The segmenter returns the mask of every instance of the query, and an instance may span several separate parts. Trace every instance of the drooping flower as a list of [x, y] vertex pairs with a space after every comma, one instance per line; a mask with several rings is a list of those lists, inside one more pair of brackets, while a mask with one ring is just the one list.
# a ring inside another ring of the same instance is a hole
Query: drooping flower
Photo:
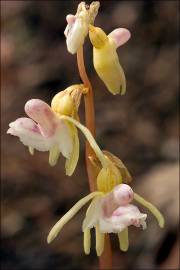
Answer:
[[78, 109], [81, 97], [84, 90], [84, 85], [73, 85], [58, 94], [53, 98], [51, 107], [46, 103], [39, 99], [33, 99], [28, 101], [25, 105], [25, 112], [30, 118], [25, 117], [19, 118], [13, 122], [9, 124], [9, 128], [7, 132], [9, 134], [19, 137], [20, 141], [26, 146], [28, 146], [31, 154], [33, 154], [35, 149], [39, 151], [49, 151], [49, 163], [51, 166], [55, 166], [61, 153], [66, 159], [65, 167], [66, 169], [66, 174], [70, 176], [74, 171], [78, 161], [79, 155], [79, 141], [78, 136], [77, 129], [73, 124], [66, 121], [60, 118], [61, 115], [68, 115], [73, 117], [78, 118]]
[[89, 130], [85, 127], [75, 120], [67, 116], [60, 117], [75, 124], [84, 134], [100, 161], [102, 167], [97, 176], [97, 191], [91, 193], [80, 200], [54, 225], [49, 234], [47, 239], [48, 243], [52, 242], [67, 222], [87, 203], [92, 200], [87, 210], [85, 218], [83, 222], [82, 229], [84, 236], [84, 250], [86, 254], [90, 254], [91, 238], [90, 230], [94, 227], [96, 232], [96, 251], [98, 256], [100, 256], [104, 249], [104, 237], [106, 233], [116, 233], [120, 242], [120, 246], [121, 250], [126, 251], [128, 248], [128, 227], [131, 225], [138, 227], [146, 228], [146, 222], [147, 214], [141, 213], [136, 205], [131, 204], [132, 200], [135, 200], [151, 211], [156, 218], [161, 228], [164, 226], [164, 219], [158, 209], [133, 191], [129, 185], [123, 183], [123, 179], [120, 170], [102, 151], [96, 143]]
[[93, 23], [98, 12], [99, 6], [100, 5], [98, 1], [90, 3], [90, 6], [86, 5], [85, 2], [81, 2], [78, 6], [77, 12], [76, 15], [68, 14], [66, 17], [67, 25], [65, 30], [64, 33], [66, 37], [67, 50], [72, 54], [75, 54], [79, 48], [83, 45], [85, 39], [88, 33], [88, 28], [90, 23], [94, 24]]
[[93, 46], [93, 61], [94, 67], [98, 75], [112, 94], [115, 95], [120, 93], [121, 95], [125, 94], [126, 90], [126, 80], [124, 72], [120, 64], [116, 49], [128, 41], [130, 37], [130, 31], [124, 28], [119, 28], [114, 30], [107, 36], [104, 31], [100, 28], [89, 25], [89, 35], [91, 42]]

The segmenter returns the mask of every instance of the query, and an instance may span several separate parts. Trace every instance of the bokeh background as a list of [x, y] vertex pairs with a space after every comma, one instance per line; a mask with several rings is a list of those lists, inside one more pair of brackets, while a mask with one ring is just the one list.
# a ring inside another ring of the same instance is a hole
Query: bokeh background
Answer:
[[[6, 134], [8, 123], [25, 114], [23, 108], [26, 101], [32, 98], [39, 98], [49, 103], [54, 94], [72, 84], [80, 82], [76, 61], [76, 57], [69, 54], [66, 49], [65, 38], [63, 33], [66, 25], [65, 17], [69, 13], [75, 14], [78, 1], [1, 1], [1, 68], [2, 88], [1, 97], [2, 179], [1, 236], [2, 240], [1, 255], [2, 270], [20, 269], [97, 269], [98, 263], [94, 248], [94, 240], [91, 254], [87, 256], [83, 255], [81, 225], [85, 212], [84, 208], [63, 230], [60, 236], [51, 245], [47, 245], [46, 238], [51, 227], [77, 200], [88, 193], [88, 184], [84, 161], [84, 139], [80, 134], [81, 142], [80, 158], [76, 172], [71, 178], [64, 175], [64, 158], [60, 159], [56, 167], [52, 168], [48, 165], [48, 157], [47, 153], [36, 152], [34, 156], [30, 156], [27, 149], [16, 138]], [[103, 28], [107, 33], [118, 27], [126, 27], [132, 32], [131, 41], [117, 50], [127, 78], [127, 92], [125, 96], [112, 96], [107, 90], [96, 74], [92, 64], [92, 49], [87, 37], [85, 49], [85, 56], [87, 68], [94, 89], [96, 117], [97, 140], [101, 147], [110, 151], [121, 158], [133, 176], [133, 188], [152, 202], [163, 212], [166, 220], [166, 227], [162, 231], [157, 225], [156, 221], [149, 213], [147, 230], [143, 231], [137, 228], [130, 228], [130, 247], [127, 253], [120, 252], [116, 235], [111, 235], [114, 258], [114, 269], [179, 269], [179, 237], [178, 233], [179, 215], [179, 185], [178, 181], [179, 169], [179, 130], [178, 126], [179, 50], [178, 36], [179, 28], [179, 1], [101, 1], [101, 6], [95, 24]], [[83, 120], [84, 107], [82, 103], [80, 110], [80, 115]]]

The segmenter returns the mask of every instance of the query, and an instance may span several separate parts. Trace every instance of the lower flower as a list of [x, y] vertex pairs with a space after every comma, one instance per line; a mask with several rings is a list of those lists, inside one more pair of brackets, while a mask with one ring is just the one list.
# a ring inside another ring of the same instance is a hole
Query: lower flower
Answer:
[[142, 226], [144, 230], [146, 227], [146, 222], [147, 214], [141, 213], [137, 206], [131, 204], [132, 200], [136, 200], [151, 211], [155, 216], [159, 223], [160, 227], [164, 227], [164, 218], [155, 206], [146, 201], [141, 197], [133, 192], [129, 185], [125, 184], [121, 184], [114, 187], [112, 191], [107, 193], [99, 191], [91, 193], [87, 196], [82, 199], [69, 210], [55, 225], [50, 232], [47, 239], [48, 243], [54, 240], [54, 239], [61, 230], [66, 223], [89, 201], [92, 200], [86, 212], [86, 215], [82, 226], [82, 230], [84, 234], [84, 248], [85, 254], [89, 254], [91, 245], [91, 236], [90, 231], [94, 226], [96, 233], [96, 251], [98, 256], [100, 256], [104, 249], [104, 238], [106, 233], [116, 233], [120, 242], [120, 246], [121, 250], [126, 251], [128, 248], [128, 227], [132, 225], [138, 227]]

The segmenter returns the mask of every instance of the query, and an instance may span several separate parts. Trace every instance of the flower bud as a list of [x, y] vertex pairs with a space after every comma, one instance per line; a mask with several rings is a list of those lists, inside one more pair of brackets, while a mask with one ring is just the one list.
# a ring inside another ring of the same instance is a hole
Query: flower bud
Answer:
[[56, 94], [52, 100], [51, 106], [54, 112], [55, 112], [60, 115], [64, 115], [71, 116], [74, 110], [74, 103], [72, 97], [68, 94], [66, 94], [62, 92], [61, 92], [57, 94]]
[[79, 48], [83, 45], [86, 37], [88, 33], [88, 29], [89, 23], [94, 23], [95, 18], [98, 12], [99, 6], [99, 2], [92, 2], [90, 6], [86, 5], [85, 2], [81, 2], [78, 6], [78, 7], [76, 15], [74, 15], [70, 14], [66, 16], [67, 24], [66, 28], [64, 32], [66, 39], [67, 49], [71, 54], [75, 54]]
[[99, 49], [103, 47], [106, 43], [107, 41], [108, 43], [108, 38], [105, 33], [101, 28], [92, 26], [93, 25], [89, 25], [89, 36], [92, 44], [95, 48]]
[[82, 94], [87, 92], [87, 88], [85, 88], [83, 84], [76, 84], [71, 86], [70, 86], [63, 91], [60, 92], [55, 95], [52, 100], [51, 105], [51, 106], [53, 110], [56, 114], [61, 115], [71, 116], [75, 118], [77, 118], [77, 113], [80, 103]]

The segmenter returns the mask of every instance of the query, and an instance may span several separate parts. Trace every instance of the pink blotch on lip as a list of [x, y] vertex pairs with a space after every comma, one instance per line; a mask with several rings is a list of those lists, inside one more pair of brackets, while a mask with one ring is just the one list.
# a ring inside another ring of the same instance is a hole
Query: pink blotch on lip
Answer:
[[39, 133], [40, 135], [40, 131], [38, 126], [36, 125], [31, 129], [30, 130], [36, 133]]

